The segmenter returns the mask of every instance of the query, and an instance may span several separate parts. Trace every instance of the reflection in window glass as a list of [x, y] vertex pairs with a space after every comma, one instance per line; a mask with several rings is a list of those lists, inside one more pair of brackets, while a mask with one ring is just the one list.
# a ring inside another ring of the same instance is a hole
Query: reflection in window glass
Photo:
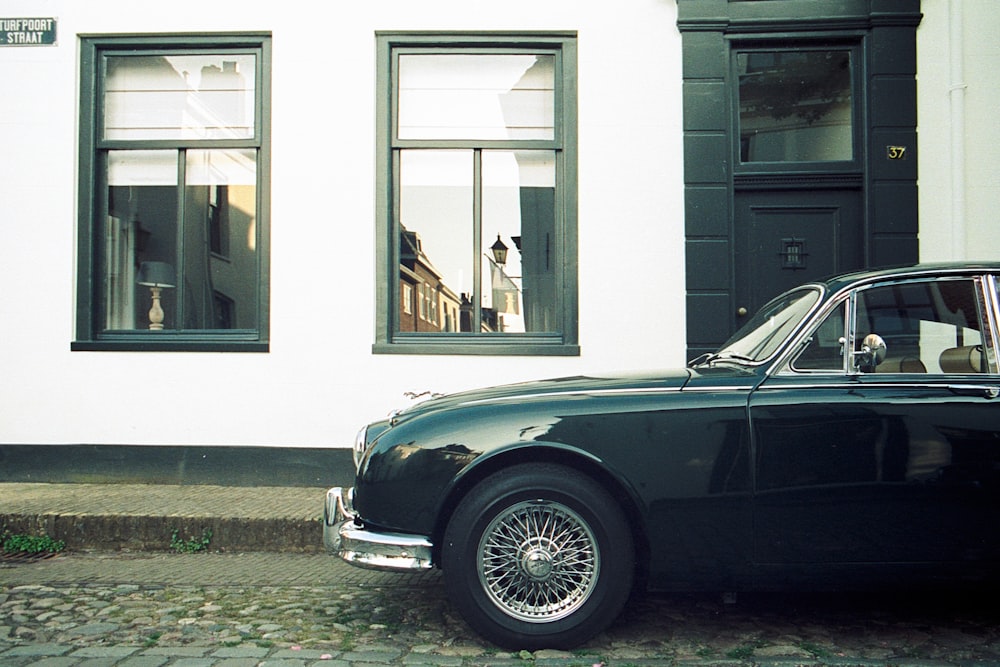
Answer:
[[555, 57], [548, 55], [522, 54], [428, 54], [424, 55], [401, 55], [399, 59], [398, 118], [398, 138], [403, 139], [553, 139]]
[[400, 244], [398, 332], [522, 333], [527, 332], [550, 332], [557, 329], [556, 317], [558, 256], [555, 238], [555, 155], [553, 151], [460, 150], [412, 150], [400, 152]]
[[552, 151], [484, 151], [483, 156], [483, 171], [482, 254], [486, 259], [483, 265], [483, 313], [490, 313], [495, 322], [495, 330], [508, 333], [553, 331], [555, 326], [555, 250], [555, 160]]
[[[152, 323], [148, 313], [153, 305], [152, 285], [139, 285], [138, 281], [151, 282], [138, 274], [144, 265], [160, 269], [162, 278], [175, 271], [177, 252], [177, 151], [112, 151], [107, 154], [107, 172], [108, 185], [107, 214], [104, 227], [104, 330], [147, 329]], [[175, 277], [157, 288], [159, 305], [165, 318], [157, 323], [168, 329], [176, 329], [176, 282]]]
[[[398, 310], [398, 332], [448, 332], [471, 331], [474, 286], [473, 151], [407, 150], [400, 154], [399, 225], [399, 262], [400, 306]], [[416, 295], [417, 307], [412, 309], [406, 301], [408, 294]]]
[[104, 60], [104, 138], [132, 140], [143, 139], [232, 139], [253, 137], [255, 120], [255, 56], [250, 54], [206, 54], [195, 55], [109, 56]]
[[741, 162], [775, 162], [848, 161], [853, 159], [853, 114], [851, 70], [851, 53], [847, 50], [806, 50], [802, 51], [779, 51], [743, 52], [737, 54]]
[[257, 326], [256, 296], [256, 281], [247, 279], [257, 274], [256, 222], [256, 163], [254, 150], [193, 150], [187, 152], [184, 230], [184, 329], [250, 329]]
[[[132, 151], [117, 150], [108, 152], [108, 195], [104, 242], [104, 331], [158, 329], [169, 330], [254, 329], [257, 325], [256, 150]], [[178, 160], [186, 154], [184, 197], [179, 197]], [[177, 209], [182, 199], [183, 211]]]

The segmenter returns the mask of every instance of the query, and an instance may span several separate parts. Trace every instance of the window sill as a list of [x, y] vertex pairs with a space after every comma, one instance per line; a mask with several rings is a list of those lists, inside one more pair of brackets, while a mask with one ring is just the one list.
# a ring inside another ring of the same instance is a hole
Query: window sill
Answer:
[[269, 343], [257, 341], [223, 340], [183, 340], [179, 339], [165, 340], [141, 340], [132, 339], [124, 340], [71, 341], [71, 351], [122, 352], [232, 352], [265, 353], [269, 352]]
[[432, 342], [425, 340], [405, 340], [388, 343], [376, 342], [372, 347], [373, 354], [430, 355], [531, 356], [580, 356], [580, 345], [558, 342], [481, 340], [437, 340]]

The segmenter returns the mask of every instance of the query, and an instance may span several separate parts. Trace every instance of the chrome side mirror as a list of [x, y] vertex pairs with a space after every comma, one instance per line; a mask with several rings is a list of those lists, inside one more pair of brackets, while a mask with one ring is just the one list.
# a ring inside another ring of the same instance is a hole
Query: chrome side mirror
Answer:
[[887, 352], [887, 347], [883, 338], [876, 334], [869, 334], [863, 339], [861, 350], [855, 354], [854, 363], [856, 369], [864, 373], [869, 373], [874, 372], [877, 366], [886, 358]]

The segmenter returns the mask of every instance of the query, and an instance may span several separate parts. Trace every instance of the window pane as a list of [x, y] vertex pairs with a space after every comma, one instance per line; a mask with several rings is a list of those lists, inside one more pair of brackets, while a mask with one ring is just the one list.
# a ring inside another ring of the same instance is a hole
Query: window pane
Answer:
[[184, 229], [184, 329], [252, 329], [257, 327], [257, 302], [256, 167], [255, 152], [251, 150], [192, 150], [187, 153]]
[[494, 331], [507, 332], [557, 332], [555, 268], [558, 264], [555, 239], [555, 157], [552, 151], [484, 151], [482, 161], [483, 194], [482, 199], [482, 252], [486, 259], [483, 264], [483, 313], [488, 315]]
[[811, 335], [808, 343], [793, 363], [793, 367], [797, 370], [822, 370], [844, 372], [845, 368], [844, 351], [846, 302], [837, 307], [825, 320], [823, 324]]
[[108, 218], [105, 225], [104, 264], [104, 330], [183, 329], [255, 329], [258, 323], [257, 294], [258, 275], [256, 189], [256, 162], [254, 150], [195, 150], [187, 152], [183, 216], [178, 215], [178, 151], [111, 151], [108, 155]]
[[[148, 329], [151, 324], [162, 324], [163, 328], [176, 328], [176, 280], [149, 281], [149, 275], [140, 275], [142, 269], [158, 271], [162, 279], [176, 270], [177, 234], [177, 151], [111, 151], [108, 155], [108, 215], [104, 225], [104, 330]], [[150, 315], [155, 287], [159, 296], [159, 306], [163, 312], [162, 320]], [[139, 285], [139, 281], [156, 284]]]
[[400, 252], [397, 328], [401, 332], [471, 332], [478, 319], [473, 311], [474, 280], [473, 151], [424, 151], [408, 150], [400, 152], [400, 222], [398, 227]]
[[853, 159], [853, 136], [851, 64], [850, 51], [839, 51], [753, 52], [738, 54], [741, 162], [845, 161]]
[[104, 88], [104, 138], [111, 139], [148, 140], [160, 139], [245, 139], [254, 137], [255, 113], [255, 56], [251, 54], [200, 54], [171, 56], [110, 56], [105, 59]]
[[404, 139], [548, 140], [554, 137], [554, 96], [555, 57], [547, 55], [428, 54], [399, 56], [398, 137]]
[[876, 334], [885, 340], [887, 350], [886, 359], [876, 367], [876, 372], [935, 373], [979, 373], [987, 370], [982, 348], [983, 340], [975, 283], [969, 279], [948, 281], [922, 282], [870, 289], [860, 293], [857, 306], [856, 349], [867, 334]]

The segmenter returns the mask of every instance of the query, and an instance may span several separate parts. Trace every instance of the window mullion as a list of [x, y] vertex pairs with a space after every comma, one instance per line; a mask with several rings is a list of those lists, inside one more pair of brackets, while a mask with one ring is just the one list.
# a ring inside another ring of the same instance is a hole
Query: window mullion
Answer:
[[476, 149], [473, 154], [473, 250], [474, 254], [473, 266], [474, 292], [472, 301], [473, 305], [472, 333], [477, 334], [482, 333], [482, 311], [483, 297], [482, 274], [482, 174], [482, 149]]
[[186, 268], [185, 255], [185, 222], [186, 212], [185, 208], [186, 192], [187, 150], [181, 148], [178, 152], [177, 177], [177, 218], [176, 222], [177, 232], [175, 241], [176, 247], [176, 276], [177, 280], [175, 309], [176, 313], [176, 321], [173, 327], [179, 331], [183, 329], [183, 323], [186, 322], [185, 307], [186, 299], [184, 294], [185, 288], [185, 272]]
[[[109, 190], [108, 165], [108, 151], [98, 152], [94, 180], [96, 185], [94, 198], [95, 204], [94, 212], [97, 223], [91, 226], [95, 239], [90, 255], [95, 260], [92, 265], [90, 275], [94, 277], [106, 275], [108, 260], [106, 248], [107, 240], [106, 227], [99, 223], [109, 221], [110, 207], [107, 194]], [[107, 313], [110, 306], [105, 281], [92, 278], [93, 284], [91, 295], [97, 305], [97, 309], [91, 308], [89, 312], [92, 319], [91, 332], [96, 337], [106, 329]]]
[[389, 229], [390, 233], [387, 244], [390, 260], [388, 270], [389, 285], [386, 301], [389, 305], [387, 309], [387, 316], [390, 328], [389, 332], [399, 333], [399, 306], [398, 301], [401, 297], [399, 288], [401, 259], [401, 228], [400, 224], [401, 216], [401, 151], [393, 149], [391, 160], [391, 176], [390, 181], [393, 193], [391, 198], [392, 216], [392, 223]]

